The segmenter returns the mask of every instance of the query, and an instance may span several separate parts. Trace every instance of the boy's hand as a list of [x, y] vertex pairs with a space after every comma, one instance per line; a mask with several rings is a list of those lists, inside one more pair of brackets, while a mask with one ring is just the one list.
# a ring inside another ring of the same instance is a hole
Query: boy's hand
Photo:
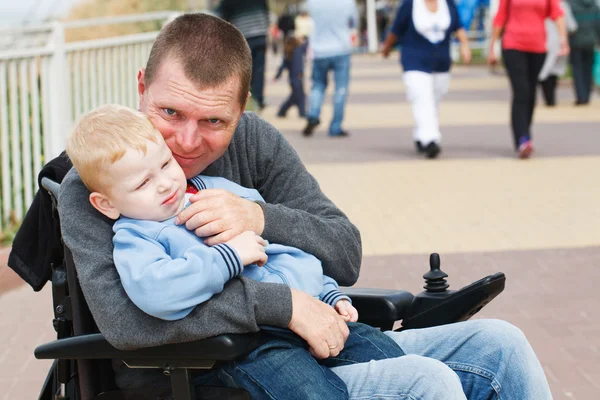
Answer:
[[262, 267], [267, 261], [267, 256], [265, 252], [266, 241], [260, 236], [251, 231], [247, 231], [240, 234], [227, 242], [226, 243], [236, 251], [241, 259], [244, 266], [255, 264]]
[[340, 316], [347, 322], [357, 322], [358, 318], [358, 312], [348, 300], [343, 299], [337, 302], [334, 307]]

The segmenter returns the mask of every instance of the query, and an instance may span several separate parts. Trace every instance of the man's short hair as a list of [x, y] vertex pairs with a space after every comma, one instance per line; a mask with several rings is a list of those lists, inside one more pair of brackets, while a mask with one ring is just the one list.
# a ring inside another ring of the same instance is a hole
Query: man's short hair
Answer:
[[177, 61], [181, 63], [186, 77], [201, 87], [215, 87], [224, 83], [232, 77], [237, 76], [240, 80], [240, 90], [239, 99], [241, 106], [245, 105], [252, 75], [252, 59], [249, 47], [242, 33], [233, 25], [217, 17], [201, 13], [183, 14], [165, 25], [157, 37], [152, 47], [145, 70], [145, 83], [148, 88], [157, 74], [164, 60], [168, 59]]
[[162, 139], [161, 134], [154, 127], [148, 118], [141, 112], [119, 105], [106, 105], [97, 108], [83, 115], [77, 122], [67, 143], [66, 152], [87, 188], [91, 191], [101, 192], [104, 186], [104, 167], [121, 159], [128, 149], [138, 150], [145, 154], [148, 140], [158, 144]]

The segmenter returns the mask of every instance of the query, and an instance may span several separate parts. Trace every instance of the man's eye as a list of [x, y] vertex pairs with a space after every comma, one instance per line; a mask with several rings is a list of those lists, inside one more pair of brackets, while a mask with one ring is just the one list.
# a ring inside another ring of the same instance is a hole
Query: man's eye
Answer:
[[170, 160], [166, 162], [162, 165], [162, 169], [166, 168], [169, 164], [170, 162]]
[[164, 109], [165, 113], [171, 116], [176, 115], [176, 111], [172, 109], [168, 108]]
[[220, 122], [220, 120], [216, 118], [212, 118], [208, 120], [210, 121], [209, 122], [213, 124], [217, 124], [216, 123]]

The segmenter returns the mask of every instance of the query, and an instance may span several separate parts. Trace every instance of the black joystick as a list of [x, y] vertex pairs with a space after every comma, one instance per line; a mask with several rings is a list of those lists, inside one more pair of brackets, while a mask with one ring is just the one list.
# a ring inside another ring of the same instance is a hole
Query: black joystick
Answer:
[[430, 256], [430, 271], [423, 275], [426, 282], [424, 288], [426, 292], [435, 293], [445, 292], [449, 285], [446, 280], [448, 276], [447, 274], [440, 270], [440, 257], [438, 253], [432, 253]]

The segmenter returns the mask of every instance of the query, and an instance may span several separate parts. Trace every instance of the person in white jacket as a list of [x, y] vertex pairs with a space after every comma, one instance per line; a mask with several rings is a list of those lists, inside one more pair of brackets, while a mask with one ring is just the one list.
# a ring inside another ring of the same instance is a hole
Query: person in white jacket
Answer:
[[[544, 99], [546, 106], [552, 107], [556, 105], [556, 89], [558, 81], [565, 73], [568, 61], [568, 55], [560, 55], [560, 37], [555, 24], [549, 17], [545, 21], [545, 25], [547, 37], [547, 52], [545, 61], [538, 77], [542, 90]], [[575, 19], [572, 14], [570, 6], [567, 1], [561, 1], [561, 6], [564, 12], [566, 26], [569, 33], [576, 31], [578, 27]]]

